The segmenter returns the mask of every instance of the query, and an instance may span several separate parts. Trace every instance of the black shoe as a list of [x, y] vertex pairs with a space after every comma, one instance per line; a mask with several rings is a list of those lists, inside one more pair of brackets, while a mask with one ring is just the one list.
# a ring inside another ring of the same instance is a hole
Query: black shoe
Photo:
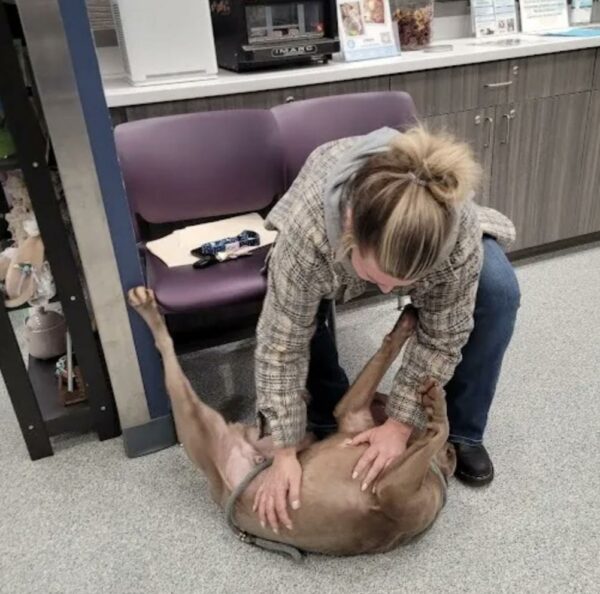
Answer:
[[457, 465], [455, 475], [461, 481], [471, 486], [483, 486], [488, 484], [494, 479], [494, 468], [489, 455], [485, 448], [482, 444], [471, 445], [459, 443], [454, 444], [457, 457]]

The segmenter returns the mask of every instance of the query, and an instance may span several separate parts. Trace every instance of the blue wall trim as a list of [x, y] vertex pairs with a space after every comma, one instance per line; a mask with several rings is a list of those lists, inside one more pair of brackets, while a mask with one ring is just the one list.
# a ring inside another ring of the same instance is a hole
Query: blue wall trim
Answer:
[[[123, 291], [145, 283], [137, 248], [133, 227], [115, 147], [111, 119], [106, 103], [92, 33], [90, 28], [85, 0], [58, 0], [91, 146], [116, 257]], [[129, 317], [151, 418], [163, 416], [169, 413], [168, 398], [166, 394], [161, 361], [148, 328], [138, 315], [129, 310]]]

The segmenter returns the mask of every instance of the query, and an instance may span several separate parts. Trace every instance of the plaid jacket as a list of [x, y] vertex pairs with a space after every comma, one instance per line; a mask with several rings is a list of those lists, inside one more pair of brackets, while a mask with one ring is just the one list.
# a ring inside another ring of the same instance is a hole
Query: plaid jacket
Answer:
[[[367, 283], [356, 276], [348, 264], [338, 261], [329, 242], [325, 227], [323, 194], [326, 177], [334, 164], [356, 139], [348, 138], [322, 145], [312, 153], [293, 184], [267, 217], [266, 226], [279, 232], [268, 262], [268, 288], [257, 330], [257, 346], [255, 352], [258, 418], [263, 431], [272, 434], [275, 444], [284, 447], [297, 444], [304, 436], [306, 424], [305, 384], [308, 370], [309, 346], [316, 324], [315, 317], [321, 298], [351, 299], [366, 291]], [[515, 230], [511, 222], [498, 212], [469, 202], [463, 207], [456, 244], [447, 259], [419, 281], [398, 291], [399, 295], [409, 295], [419, 314], [417, 331], [407, 344], [387, 405], [387, 415], [421, 429], [426, 422], [417, 392], [417, 387], [430, 375], [445, 385], [461, 359], [461, 351], [473, 327], [473, 312], [483, 256], [481, 234], [490, 234], [505, 248], [514, 240]]]

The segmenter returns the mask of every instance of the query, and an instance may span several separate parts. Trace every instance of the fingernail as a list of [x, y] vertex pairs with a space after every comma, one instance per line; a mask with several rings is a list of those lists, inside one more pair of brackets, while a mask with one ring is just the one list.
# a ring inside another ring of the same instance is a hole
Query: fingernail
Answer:
[[353, 472], [352, 477], [353, 480], [357, 478], [358, 474], [357, 472]]
[[300, 508], [300, 502], [297, 500], [296, 500], [292, 502], [292, 509], [296, 510]]
[[293, 527], [293, 526], [291, 523], [286, 525], [287, 529], [291, 531]]
[[261, 521], [260, 523], [262, 528], [264, 529], [265, 527], [266, 526], [264, 521]]
[[276, 534], [280, 533], [279, 532], [278, 528], [273, 528], [273, 532]]
[[372, 494], [375, 494], [376, 490], [376, 489], [374, 486], [372, 489]]
[[361, 490], [364, 491], [366, 490], [368, 486], [366, 482], [362, 484]]
[[350, 445], [352, 442], [352, 440], [351, 439], [347, 439], [343, 442], [345, 446], [346, 445]]

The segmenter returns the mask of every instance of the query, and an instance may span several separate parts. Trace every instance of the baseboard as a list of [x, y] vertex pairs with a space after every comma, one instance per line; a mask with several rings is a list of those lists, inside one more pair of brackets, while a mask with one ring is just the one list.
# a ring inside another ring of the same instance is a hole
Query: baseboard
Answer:
[[517, 250], [508, 254], [509, 259], [513, 262], [519, 263], [522, 260], [541, 255], [553, 255], [553, 252], [559, 252], [562, 250], [578, 247], [584, 247], [588, 244], [593, 242], [600, 241], [600, 231], [592, 233], [549, 243], [538, 246]]
[[172, 446], [177, 443], [177, 438], [173, 419], [171, 415], [167, 415], [153, 419], [148, 422], [141, 425], [123, 429], [122, 433], [126, 455], [131, 458], [138, 457], [153, 453]]

